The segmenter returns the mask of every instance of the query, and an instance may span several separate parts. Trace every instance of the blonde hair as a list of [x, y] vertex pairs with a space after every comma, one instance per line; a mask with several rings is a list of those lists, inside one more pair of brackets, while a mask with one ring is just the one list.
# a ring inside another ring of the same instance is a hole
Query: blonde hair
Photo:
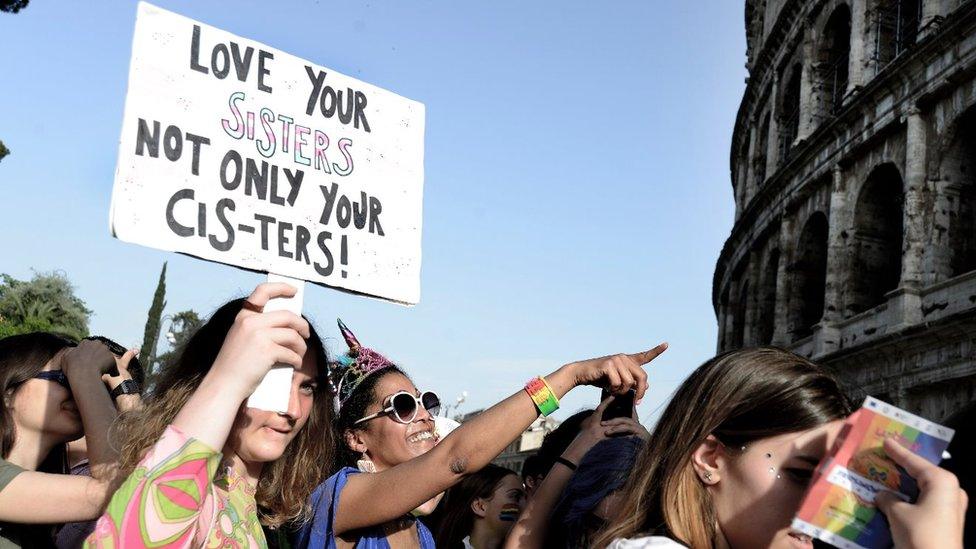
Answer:
[[851, 407], [834, 378], [812, 362], [782, 349], [766, 347], [734, 351], [717, 356], [701, 365], [678, 388], [655, 428], [650, 440], [639, 457], [624, 488], [621, 504], [607, 527], [596, 535], [594, 546], [605, 547], [615, 539], [651, 534], [667, 536], [694, 549], [714, 547], [717, 519], [709, 495], [693, 468], [691, 455], [712, 434], [725, 446], [735, 448], [763, 438], [810, 429], [848, 415]]
[[[278, 459], [264, 465], [255, 495], [260, 522], [265, 526], [277, 527], [289, 522], [307, 520], [312, 515], [307, 500], [316, 487], [333, 472], [336, 438], [332, 427], [333, 399], [325, 375], [328, 362], [322, 342], [312, 327], [307, 352], [316, 353], [318, 386], [308, 420]], [[193, 335], [179, 352], [179, 357], [164, 370], [141, 410], [128, 412], [119, 418], [117, 435], [121, 440], [120, 479], [132, 473], [145, 454], [157, 441], [189, 399], [211, 366], [236, 315], [241, 310], [242, 298], [224, 305]]]

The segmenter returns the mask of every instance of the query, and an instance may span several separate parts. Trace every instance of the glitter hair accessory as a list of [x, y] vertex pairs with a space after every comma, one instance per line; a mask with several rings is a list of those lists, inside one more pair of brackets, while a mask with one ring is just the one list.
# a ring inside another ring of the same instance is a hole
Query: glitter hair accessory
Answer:
[[371, 374], [383, 369], [394, 366], [394, 363], [382, 355], [368, 348], [362, 346], [356, 337], [341, 320], [337, 319], [339, 329], [343, 336], [349, 348], [348, 352], [338, 357], [337, 361], [330, 364], [329, 377], [334, 389], [337, 401], [337, 409], [343, 405], [362, 381]]

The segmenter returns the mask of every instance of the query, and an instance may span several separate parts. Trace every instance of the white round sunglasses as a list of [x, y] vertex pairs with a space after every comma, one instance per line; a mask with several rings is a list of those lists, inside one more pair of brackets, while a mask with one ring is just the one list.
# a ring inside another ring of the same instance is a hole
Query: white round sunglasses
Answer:
[[413, 422], [417, 415], [421, 406], [432, 416], [438, 413], [440, 406], [440, 399], [435, 393], [428, 391], [422, 392], [418, 397], [406, 391], [400, 391], [389, 396], [389, 404], [378, 412], [367, 416], [355, 421], [352, 425], [357, 425], [384, 415], [388, 414], [397, 422], [407, 424]]

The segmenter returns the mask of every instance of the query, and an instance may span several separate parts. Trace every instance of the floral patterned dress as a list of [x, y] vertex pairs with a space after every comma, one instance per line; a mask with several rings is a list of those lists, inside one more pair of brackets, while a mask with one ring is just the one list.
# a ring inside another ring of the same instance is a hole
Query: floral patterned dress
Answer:
[[267, 544], [258, 519], [253, 487], [230, 466], [221, 467], [222, 455], [203, 443], [184, 434], [170, 425], [159, 440], [115, 493], [92, 533], [85, 542], [85, 548], [113, 549], [206, 547], [211, 548], [266, 548]]

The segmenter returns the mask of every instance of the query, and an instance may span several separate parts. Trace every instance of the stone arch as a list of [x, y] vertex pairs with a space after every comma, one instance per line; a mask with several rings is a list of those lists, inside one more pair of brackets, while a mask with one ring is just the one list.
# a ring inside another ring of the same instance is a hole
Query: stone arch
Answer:
[[790, 320], [790, 331], [794, 339], [799, 339], [812, 334], [812, 329], [822, 318], [824, 310], [827, 263], [827, 253], [828, 223], [826, 215], [818, 210], [810, 216], [800, 234], [796, 248], [796, 261], [791, 265]]
[[779, 137], [779, 162], [782, 163], [786, 161], [799, 132], [801, 83], [802, 77], [802, 66], [798, 61], [784, 73], [783, 88], [780, 100], [780, 106], [778, 119]]
[[849, 65], [851, 45], [851, 11], [847, 4], [840, 4], [831, 13], [823, 28], [822, 37], [818, 44], [817, 55], [816, 73], [820, 98], [821, 114], [826, 117], [835, 114], [842, 106], [849, 79]]
[[954, 121], [951, 127], [951, 135], [940, 155], [939, 175], [945, 184], [939, 192], [944, 195], [943, 200], [938, 200], [939, 220], [936, 224], [936, 230], [945, 232], [940, 240], [947, 243], [947, 248], [950, 255], [948, 276], [953, 277], [976, 269], [976, 106], [971, 106]]
[[915, 43], [917, 38], [922, 11], [922, 0], [878, 0], [872, 9], [873, 17], [875, 45], [874, 59], [879, 70], [895, 59]]
[[756, 294], [758, 303], [757, 311], [755, 343], [762, 345], [767, 345], [771, 343], [774, 335], [775, 327], [776, 292], [780, 255], [779, 249], [772, 249], [763, 265]]
[[885, 302], [885, 294], [897, 288], [900, 281], [902, 264], [904, 187], [901, 175], [893, 163], [884, 163], [873, 169], [859, 193], [854, 208], [854, 227], [852, 242], [854, 256], [847, 307], [848, 313], [857, 314]]

